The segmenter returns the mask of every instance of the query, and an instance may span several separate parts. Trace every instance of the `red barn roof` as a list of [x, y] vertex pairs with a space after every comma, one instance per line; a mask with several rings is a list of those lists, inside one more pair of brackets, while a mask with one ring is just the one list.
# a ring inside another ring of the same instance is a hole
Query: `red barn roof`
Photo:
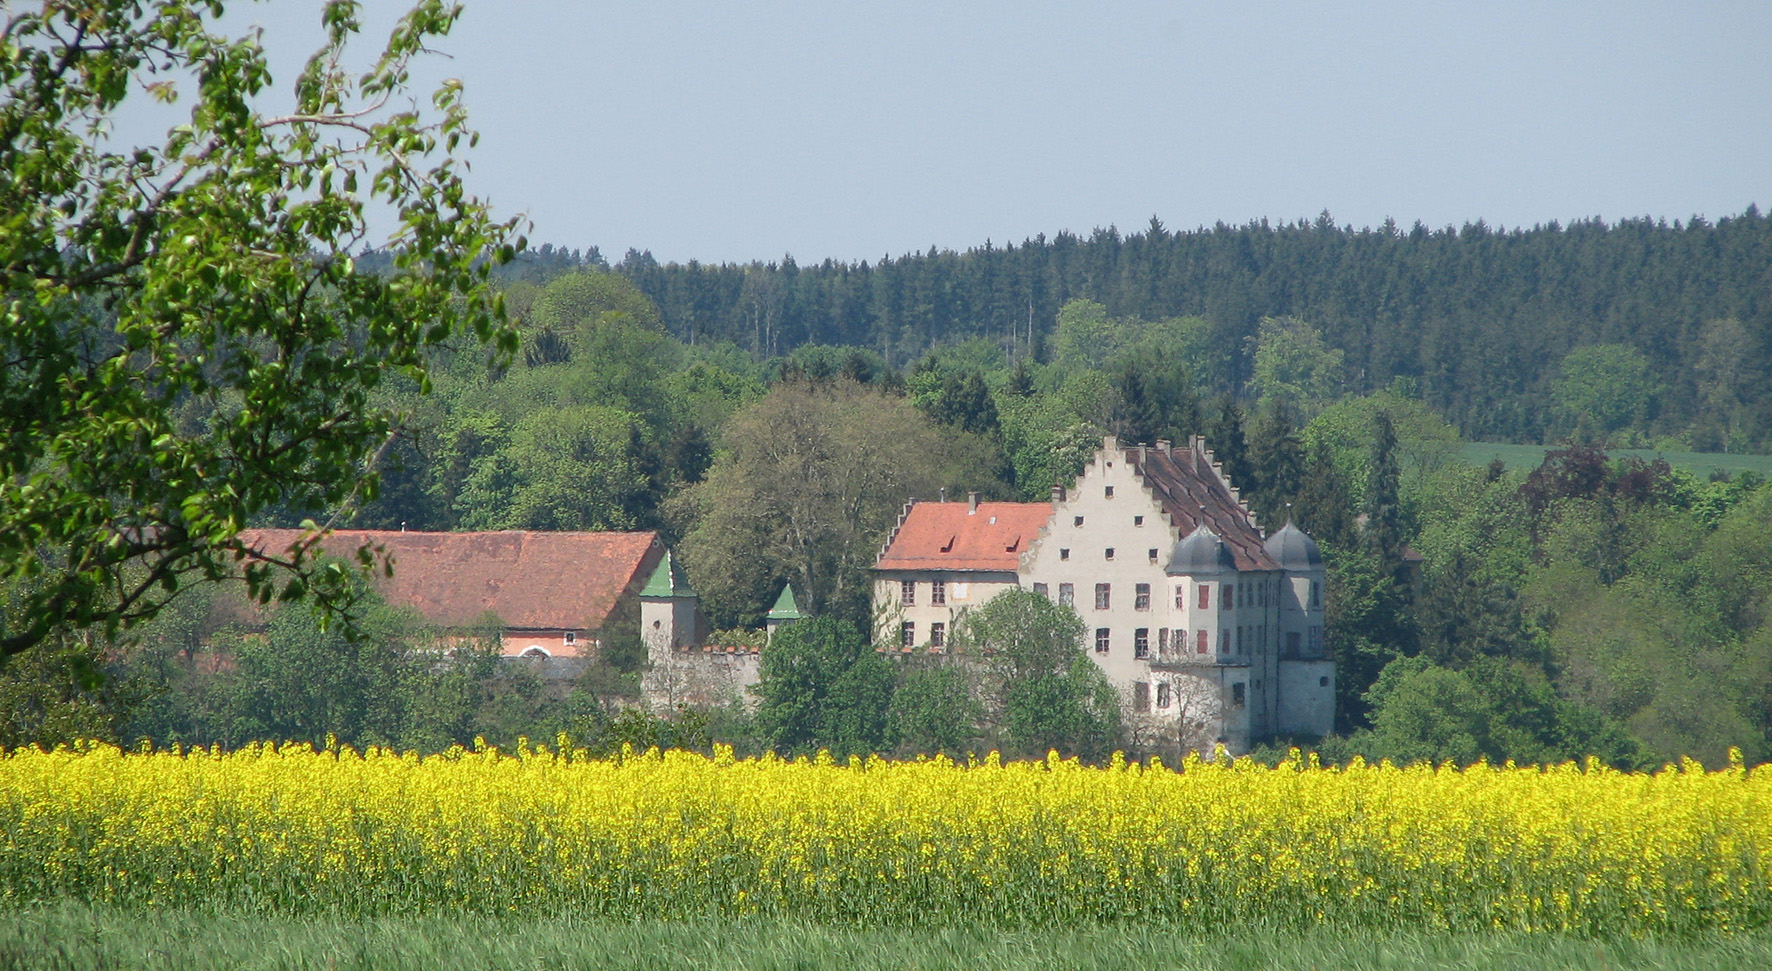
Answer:
[[1016, 572], [1019, 558], [1051, 516], [1052, 506], [1048, 502], [1031, 503], [980, 502], [974, 511], [969, 502], [919, 502], [912, 506], [875, 568], [881, 570], [939, 570]]
[[[468, 627], [490, 610], [512, 629], [596, 630], [601, 628], [624, 594], [641, 586], [663, 556], [663, 546], [654, 532], [540, 532], [518, 531], [450, 533], [361, 530], [338, 530], [327, 535], [320, 544], [326, 554], [355, 563], [355, 551], [365, 544], [383, 546], [393, 559], [394, 577], [376, 577], [376, 588], [390, 605], [413, 607], [427, 622], [446, 627]], [[269, 553], [280, 553], [306, 534], [296, 529], [246, 530], [245, 541]]]

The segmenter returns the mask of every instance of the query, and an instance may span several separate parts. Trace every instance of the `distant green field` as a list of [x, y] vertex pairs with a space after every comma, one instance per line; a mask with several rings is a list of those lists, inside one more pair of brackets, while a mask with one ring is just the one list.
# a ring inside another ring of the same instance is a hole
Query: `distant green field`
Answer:
[[[1683, 468], [1706, 478], [1716, 469], [1733, 474], [1749, 471], [1772, 478], [1772, 456], [1764, 455], [1662, 451], [1651, 449], [1621, 449], [1608, 452], [1614, 456], [1636, 456], [1644, 458], [1664, 458], [1673, 466]], [[1482, 443], [1466, 443], [1463, 448], [1463, 456], [1467, 461], [1481, 465], [1499, 457], [1509, 468], [1536, 468], [1542, 461], [1544, 456], [1553, 446]]]

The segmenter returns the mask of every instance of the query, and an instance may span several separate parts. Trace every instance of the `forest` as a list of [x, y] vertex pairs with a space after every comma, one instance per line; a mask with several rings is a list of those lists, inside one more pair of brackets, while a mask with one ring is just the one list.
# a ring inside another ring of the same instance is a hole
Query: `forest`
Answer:
[[[868, 649], [867, 569], [905, 499], [977, 488], [989, 498], [1034, 500], [1075, 473], [1106, 432], [1134, 442], [1203, 434], [1264, 523], [1291, 516], [1320, 540], [1330, 561], [1329, 642], [1339, 662], [1339, 734], [1327, 739], [1273, 739], [1271, 757], [1300, 742], [1330, 757], [1549, 762], [1591, 754], [1633, 768], [1688, 755], [1714, 762], [1738, 745], [1754, 760], [1772, 759], [1772, 489], [1751, 472], [1730, 476], [1606, 453], [1607, 446], [1708, 443], [1680, 413], [1682, 386], [1723, 401], [1738, 445], [1754, 435], [1763, 349], [1731, 354], [1733, 372], [1658, 369], [1650, 359], [1673, 344], [1581, 343], [1541, 373], [1544, 427], [1562, 438], [1537, 469], [1466, 464], [1461, 431], [1422, 375], [1394, 373], [1379, 387], [1368, 376], [1377, 346], [1340, 345], [1323, 317], [1262, 316], [1246, 337], [1203, 315], [1143, 318], [1086, 297], [1066, 300], [1034, 334], [944, 333], [917, 352], [805, 342], [772, 356], [675, 322], [641, 284], [711, 278], [692, 268], [607, 270], [546, 247], [498, 284], [522, 330], [521, 352], [504, 363], [470, 345], [438, 352], [429, 396], [396, 381], [381, 388], [382, 403], [410, 415], [373, 498], [354, 512], [353, 525], [397, 529], [659, 529], [679, 553], [715, 626], [747, 637], [785, 581], [832, 625], [806, 637], [816, 711], [701, 711], [662, 721], [626, 714], [644, 658], [620, 651], [566, 690], [511, 673], [490, 679], [484, 657], [442, 672], [428, 662], [423, 631], [385, 611], [371, 628], [385, 650], [354, 649], [295, 606], [265, 641], [236, 644], [237, 669], [199, 674], [200, 658], [215, 638], [188, 609], [168, 612], [95, 691], [139, 696], [102, 727], [119, 737], [191, 742], [326, 735], [426, 748], [563, 731], [608, 740], [736, 741], [744, 750], [957, 751], [990, 746], [1040, 753], [1058, 737], [1096, 758], [1129, 741], [1099, 705], [1089, 725], [1029, 733], [969, 701], [978, 686], [879, 659]], [[1714, 226], [1538, 234], [1611, 252], [1611, 235], [1764, 234], [1765, 220], [1752, 213]], [[1751, 300], [1695, 327], [1701, 335], [1761, 333]], [[926, 258], [925, 268], [999, 259], [990, 251]], [[1328, 227], [1276, 233], [1295, 242], [1343, 238]], [[1505, 393], [1460, 384], [1457, 401]], [[324, 692], [308, 673], [321, 667], [338, 674]], [[1140, 236], [1115, 245], [1143, 253]]]
[[[871, 348], [897, 369], [910, 365], [929, 348], [978, 337], [1043, 360], [1063, 306], [1075, 298], [1098, 301], [1111, 316], [1155, 320], [1189, 316], [1209, 322], [1189, 361], [1202, 390], [1240, 394], [1253, 376], [1251, 349], [1263, 319], [1291, 316], [1309, 320], [1345, 359], [1335, 390], [1359, 394], [1384, 389], [1400, 377], [1416, 381], [1421, 400], [1471, 440], [1551, 443], [1573, 427], [1554, 393], [1561, 363], [1574, 349], [1598, 345], [1628, 345], [1647, 363], [1638, 381], [1649, 393], [1602, 417], [1607, 431], [1647, 445], [1681, 441], [1699, 451], [1767, 451], [1772, 415], [1772, 220], [1752, 207], [1720, 219], [1586, 221], [1511, 229], [1491, 228], [1480, 220], [1460, 227], [1338, 226], [1327, 212], [1313, 220], [1169, 231], [1155, 217], [1144, 231], [1124, 235], [1112, 228], [957, 251], [935, 249], [874, 262], [799, 264], [791, 257], [745, 265], [659, 264], [648, 253], [630, 251], [614, 268], [652, 298], [671, 334], [688, 344], [731, 342], [763, 358], [782, 355], [805, 343]], [[565, 266], [608, 266], [600, 251], [541, 248], [504, 272], [517, 279], [542, 281]]]

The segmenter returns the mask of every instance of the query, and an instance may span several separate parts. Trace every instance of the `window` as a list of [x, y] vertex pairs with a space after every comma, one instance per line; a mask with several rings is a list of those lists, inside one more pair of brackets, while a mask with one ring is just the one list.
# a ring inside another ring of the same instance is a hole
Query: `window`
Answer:
[[1067, 561], [1070, 557], [1070, 548], [1060, 548], [1060, 557], [1061, 561]]
[[1170, 630], [1166, 628], [1158, 630], [1158, 651], [1159, 657], [1166, 656], [1169, 651], [1169, 646]]
[[1150, 698], [1149, 683], [1140, 681], [1134, 683], [1133, 698], [1134, 709], [1138, 711], [1148, 711], [1150, 707]]
[[915, 623], [907, 621], [902, 623], [901, 628], [901, 645], [907, 649], [915, 645]]
[[1095, 632], [1095, 649], [1098, 654], [1105, 654], [1109, 652], [1109, 638], [1110, 640], [1109, 628], [1097, 628]]
[[931, 604], [939, 606], [945, 605], [947, 601], [946, 592], [946, 584], [942, 581], [935, 581], [931, 583], [932, 591]]
[[1319, 687], [1328, 687], [1329, 681], [1328, 677], [1324, 676], [1319, 678]]
[[1135, 586], [1135, 610], [1150, 610], [1150, 584], [1146, 583], [1137, 583]]
[[1073, 527], [1081, 527], [1084, 525], [1085, 517], [1081, 515], [1078, 515], [1073, 517]]
[[1322, 626], [1311, 626], [1308, 631], [1309, 637], [1309, 644], [1310, 650], [1314, 653], [1320, 653], [1323, 647]]
[[1114, 559], [1115, 548], [1105, 548], [1105, 559], [1110, 561]]
[[1205, 610], [1210, 608], [1210, 584], [1201, 582], [1198, 586], [1198, 609]]
[[1297, 655], [1300, 650], [1300, 642], [1301, 638], [1299, 633], [1295, 631], [1286, 633], [1286, 649], [1289, 655]]
[[1145, 659], [1150, 657], [1149, 640], [1149, 628], [1139, 628], [1135, 630], [1134, 649], [1136, 658]]
[[1209, 653], [1209, 631], [1202, 629], [1196, 633], [1196, 653], [1201, 655]]
[[1258, 606], [1264, 608], [1267, 606], [1268, 584], [1265, 580], [1257, 586], [1258, 594]]
[[1172, 702], [1172, 687], [1170, 683], [1166, 682], [1159, 682], [1157, 694], [1157, 708], [1167, 708], [1171, 706]]
[[564, 643], [569, 646], [575, 645], [577, 641], [577, 637], [576, 632], [568, 631], [564, 635]]
[[1049, 597], [1049, 592], [1048, 584], [1041, 582], [1037, 582], [1033, 584], [1033, 592], [1037, 595], [1044, 597]]
[[1111, 606], [1111, 585], [1107, 583], [1096, 583], [1095, 588], [1095, 610], [1109, 610]]
[[1151, 564], [1156, 564], [1158, 560], [1158, 549], [1152, 548], [1147, 551], [1147, 558]]
[[1175, 593], [1174, 604], [1177, 609], [1185, 609], [1185, 584], [1177, 584], [1175, 588]]
[[901, 581], [901, 605], [915, 605], [915, 582], [906, 580], [908, 581]]
[[1225, 610], [1231, 610], [1235, 609], [1235, 585], [1227, 583], [1222, 585], [1221, 604], [1221, 608]]
[[1133, 518], [1133, 523], [1135, 527], [1142, 526], [1144, 522], [1144, 515], [1135, 515]]
[[1105, 487], [1105, 493], [1104, 491], [1105, 498], [1114, 498], [1114, 486], [1109, 485]]
[[1311, 584], [1310, 607], [1313, 609], [1320, 607], [1321, 600], [1320, 595], [1320, 582], [1312, 580]]
[[930, 644], [931, 648], [943, 648], [945, 645], [945, 623], [941, 622], [935, 622], [931, 624], [930, 635]]
[[1246, 683], [1238, 682], [1232, 684], [1232, 707], [1238, 709], [1245, 707], [1246, 703]]
[[1231, 630], [1227, 628], [1220, 631], [1219, 654], [1229, 654], [1231, 646]]
[[1058, 604], [1065, 606], [1070, 606], [1074, 605], [1074, 584], [1070, 583], [1061, 583], [1059, 586], [1059, 593]]

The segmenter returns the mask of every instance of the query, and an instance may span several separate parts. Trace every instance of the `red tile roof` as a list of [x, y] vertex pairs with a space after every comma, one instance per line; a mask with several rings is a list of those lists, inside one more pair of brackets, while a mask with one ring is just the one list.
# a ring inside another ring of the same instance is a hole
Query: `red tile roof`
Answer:
[[1032, 503], [982, 502], [971, 512], [969, 502], [920, 502], [913, 505], [875, 568], [881, 570], [941, 570], [1017, 572], [1019, 558], [1051, 516], [1052, 506], [1048, 502]]
[[[598, 630], [626, 592], [640, 589], [664, 552], [654, 532], [538, 532], [516, 531], [452, 533], [357, 530], [339, 530], [328, 535], [320, 545], [329, 555], [355, 563], [355, 551], [365, 543], [384, 546], [393, 559], [394, 576], [376, 578], [377, 589], [390, 604], [412, 607], [430, 623], [448, 627], [469, 627], [488, 610], [498, 615], [509, 629]], [[305, 534], [295, 529], [247, 530], [246, 541], [269, 553], [280, 553]]]
[[1202, 521], [1230, 547], [1237, 570], [1276, 570], [1280, 567], [1266, 552], [1263, 539], [1247, 509], [1230, 491], [1224, 478], [1211, 467], [1209, 453], [1202, 444], [1198, 449], [1184, 447], [1167, 451], [1153, 447], [1120, 449], [1129, 465], [1140, 472], [1182, 538], [1193, 532]]

